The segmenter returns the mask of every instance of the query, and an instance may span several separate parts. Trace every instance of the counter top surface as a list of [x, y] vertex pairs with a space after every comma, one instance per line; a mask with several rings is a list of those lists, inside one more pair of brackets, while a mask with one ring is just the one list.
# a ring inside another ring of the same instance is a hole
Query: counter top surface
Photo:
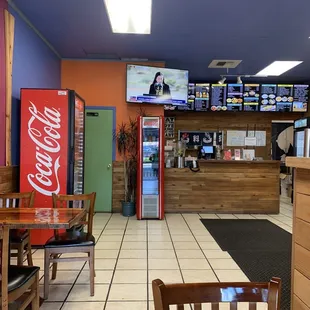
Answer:
[[295, 168], [310, 169], [310, 158], [300, 157], [287, 157], [286, 160], [286, 166]]
[[239, 160], [198, 160], [199, 164], [212, 164], [216, 163], [233, 164], [280, 164], [280, 161], [272, 160], [251, 161]]

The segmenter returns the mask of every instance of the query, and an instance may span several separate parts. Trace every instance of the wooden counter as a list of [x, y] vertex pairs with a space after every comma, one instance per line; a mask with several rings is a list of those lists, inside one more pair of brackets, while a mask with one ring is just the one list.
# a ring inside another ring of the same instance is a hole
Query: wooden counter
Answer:
[[196, 173], [191, 171], [189, 168], [179, 169], [173, 168], [165, 169], [165, 212], [194, 212], [217, 213], [273, 213], [275, 214], [279, 212], [279, 181], [280, 163], [277, 161], [221, 161], [211, 160], [209, 161], [200, 161], [200, 171]]
[[292, 260], [292, 309], [297, 310], [302, 310], [310, 309], [310, 240], [310, 158], [304, 158], [288, 157], [286, 160], [286, 166], [296, 168], [294, 172], [294, 206], [293, 217]]

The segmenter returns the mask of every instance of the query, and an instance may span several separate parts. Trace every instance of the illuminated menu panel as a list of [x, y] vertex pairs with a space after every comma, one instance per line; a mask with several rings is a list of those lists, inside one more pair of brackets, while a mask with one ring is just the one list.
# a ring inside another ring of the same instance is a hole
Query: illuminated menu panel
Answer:
[[277, 85], [275, 84], [262, 84], [261, 87], [260, 106], [260, 111], [265, 111], [263, 112], [272, 111], [276, 111], [276, 101], [277, 89]]
[[227, 110], [234, 111], [242, 111], [243, 97], [243, 84], [228, 84], [227, 91], [227, 97], [226, 101], [227, 105]]
[[209, 83], [206, 83], [202, 84], [196, 84], [195, 87], [195, 110], [198, 111], [208, 111], [210, 107], [209, 99], [210, 85]]
[[181, 105], [177, 106], [177, 110], [183, 111], [187, 111], [194, 110], [195, 98], [195, 84], [193, 83], [189, 83], [188, 88], [188, 96], [187, 105]]
[[293, 98], [293, 111], [296, 112], [307, 112], [308, 103], [309, 99], [309, 85], [294, 85]]
[[281, 84], [280, 83], [277, 87], [276, 107], [276, 110], [282, 112], [290, 112], [292, 111], [293, 101], [293, 85]]
[[225, 111], [227, 110], [226, 103], [227, 95], [226, 91], [227, 89], [227, 85], [225, 84], [212, 84], [211, 91], [211, 111]]
[[243, 105], [244, 111], [259, 111], [260, 84], [244, 84], [244, 88]]

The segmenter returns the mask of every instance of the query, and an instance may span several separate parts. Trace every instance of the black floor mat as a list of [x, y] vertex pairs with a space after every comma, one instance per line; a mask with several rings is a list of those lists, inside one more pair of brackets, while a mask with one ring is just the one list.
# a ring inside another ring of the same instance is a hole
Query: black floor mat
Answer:
[[282, 287], [281, 310], [290, 310], [291, 274], [291, 243], [292, 241], [291, 234], [271, 222], [267, 220], [214, 220], [202, 219], [201, 221], [222, 249], [228, 252], [251, 281], [256, 282], [268, 282], [274, 276], [282, 278]]
[[291, 234], [271, 222], [267, 220], [221, 220], [217, 221], [217, 220], [202, 219], [201, 221], [224, 251], [235, 250], [266, 250], [264, 251], [273, 250], [281, 250], [285, 249], [290, 250], [292, 241]]

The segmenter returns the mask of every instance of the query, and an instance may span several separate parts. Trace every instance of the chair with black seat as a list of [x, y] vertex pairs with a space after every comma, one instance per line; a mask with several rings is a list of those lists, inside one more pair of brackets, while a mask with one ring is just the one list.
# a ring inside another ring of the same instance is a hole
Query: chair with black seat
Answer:
[[9, 229], [5, 226], [0, 226], [1, 255], [1, 293], [0, 297], [2, 310], [7, 310], [9, 303], [18, 302], [18, 309], [24, 310], [30, 303], [33, 310], [39, 310], [39, 267], [27, 266], [9, 266], [8, 258], [9, 242]]
[[[33, 266], [32, 253], [30, 235], [30, 230], [12, 229], [14, 230], [10, 230], [10, 247], [11, 251], [10, 256], [13, 257], [17, 257], [17, 265], [22, 266], [25, 257], [27, 256], [27, 261], [29, 266]], [[35, 191], [24, 193], [14, 193], [0, 194], [0, 208], [20, 208], [24, 207], [31, 208], [33, 207], [35, 196]], [[17, 253], [12, 253], [12, 250], [17, 250]]]
[[239, 310], [238, 303], [248, 303], [248, 310], [257, 310], [257, 303], [266, 303], [268, 306], [268, 310], [280, 310], [281, 284], [281, 279], [274, 277], [268, 282], [232, 282], [210, 283], [165, 284], [159, 279], [153, 280], [152, 285], [155, 310], [167, 310], [171, 309], [170, 306], [175, 305], [177, 310], [183, 310], [185, 309], [184, 305], [192, 304], [194, 310], [203, 310], [203, 304], [209, 304], [212, 310], [219, 310], [222, 303], [228, 305], [230, 310]]
[[[85, 261], [89, 262], [90, 278], [90, 295], [94, 297], [94, 279], [95, 275], [94, 260], [94, 253], [95, 239], [92, 234], [93, 226], [94, 207], [96, 195], [96, 193], [91, 194], [75, 195], [57, 195], [53, 194], [53, 208], [59, 208], [63, 207], [70, 208], [81, 208], [85, 209], [85, 215], [80, 223], [71, 229], [64, 232], [54, 231], [54, 236], [47, 241], [45, 245], [44, 270], [44, 299], [48, 299], [49, 291], [49, 278], [50, 280], [49, 269], [51, 263], [53, 265], [52, 272], [52, 279], [56, 279], [57, 271], [57, 263], [60, 262]], [[80, 257], [61, 257], [61, 255], [67, 253], [84, 253], [88, 256]], [[87, 232], [84, 232], [84, 229], [87, 224]]]

